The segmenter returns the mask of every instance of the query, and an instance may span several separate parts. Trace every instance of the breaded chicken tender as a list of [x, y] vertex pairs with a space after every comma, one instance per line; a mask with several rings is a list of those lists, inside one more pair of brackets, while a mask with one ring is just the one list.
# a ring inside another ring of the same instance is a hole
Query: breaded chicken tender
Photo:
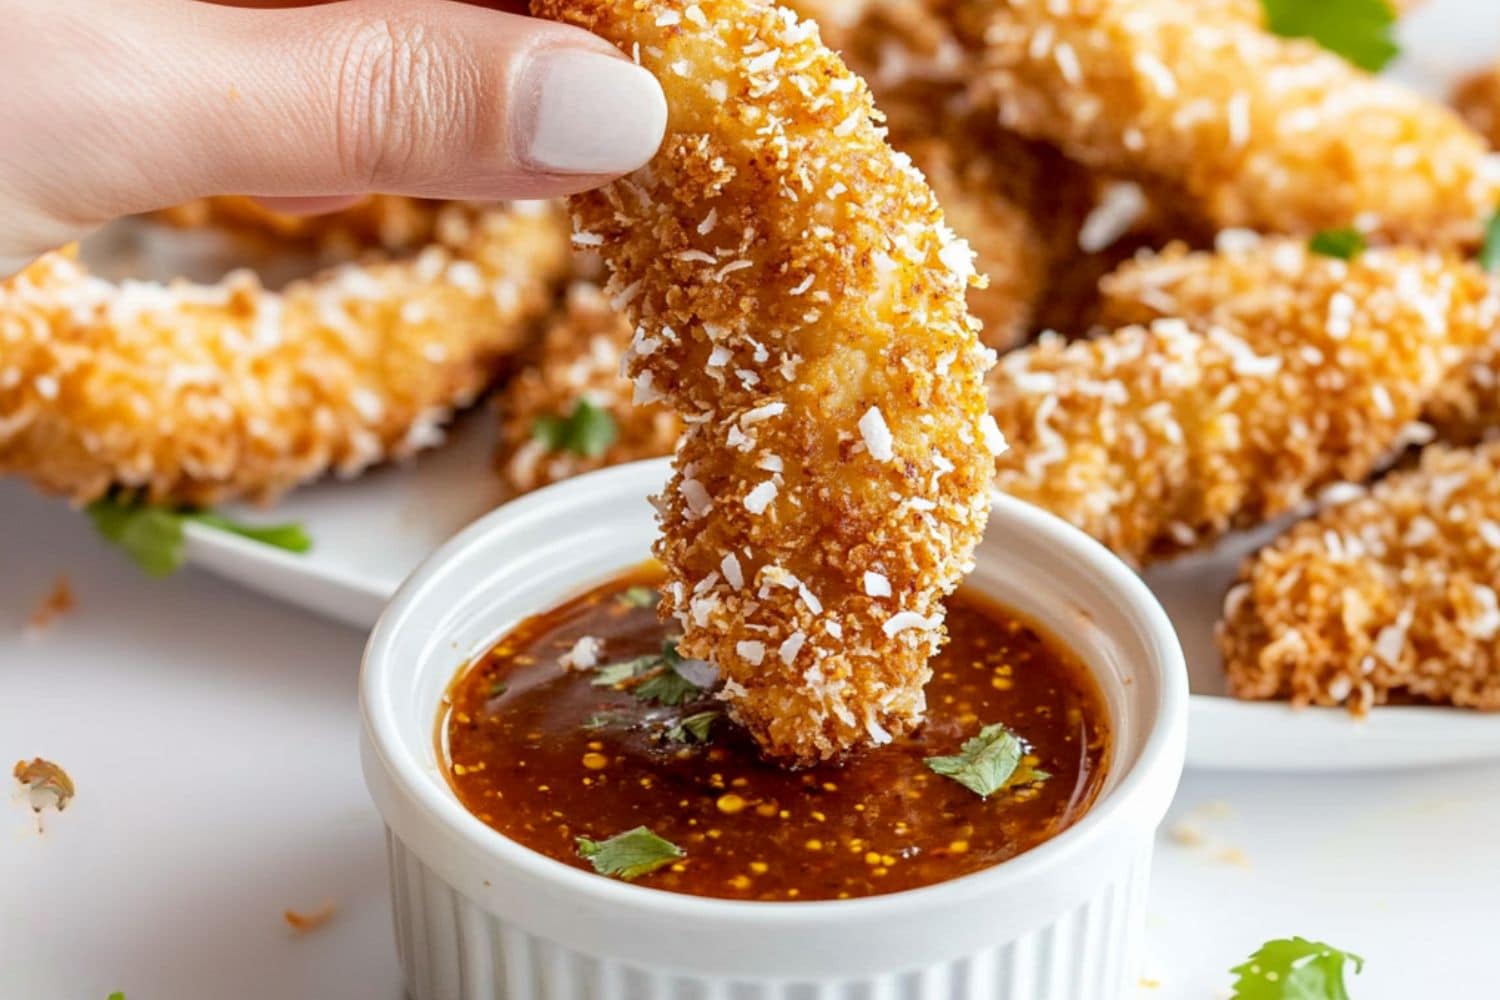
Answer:
[[655, 550], [670, 579], [661, 604], [682, 623], [681, 653], [717, 663], [728, 708], [773, 759], [804, 764], [891, 739], [921, 719], [930, 658], [944, 638], [942, 600], [968, 568], [986, 517], [994, 453], [1003, 446], [985, 409], [982, 374], [992, 361], [964, 308], [964, 289], [974, 277], [971, 251], [952, 235], [920, 174], [883, 142], [867, 89], [820, 40], [815, 26], [763, 0], [539, 0], [537, 12], [593, 30], [638, 58], [663, 81], [669, 109], [666, 139], [656, 159], [634, 175], [573, 200], [577, 243], [598, 246], [611, 272], [608, 290], [638, 328], [628, 359], [638, 401], [665, 398], [688, 425], [660, 506], [662, 533]]
[[1473, 445], [1500, 436], [1500, 331], [1495, 331], [1490, 340], [1449, 373], [1430, 395], [1422, 419], [1431, 426], [1438, 439], [1454, 445]]
[[1218, 636], [1232, 695], [1249, 699], [1290, 699], [1294, 704], [1347, 705], [1357, 714], [1398, 697], [1500, 711], [1500, 450], [1499, 442], [1472, 451], [1433, 445], [1424, 450], [1418, 467], [1384, 477], [1368, 491], [1300, 523], [1246, 562], [1227, 598]]
[[1136, 564], [1210, 544], [1229, 530], [1251, 526], [1300, 506], [1330, 482], [1362, 480], [1395, 451], [1430, 391], [1465, 350], [1484, 337], [1497, 316], [1493, 288], [1472, 264], [1411, 249], [1371, 250], [1350, 263], [1310, 253], [1301, 241], [1240, 236], [1215, 253], [1173, 250], [1127, 267], [1106, 282], [1105, 319], [1127, 325], [1095, 340], [1066, 344], [1051, 338], [1003, 358], [991, 377], [993, 412], [1013, 448], [998, 461], [998, 487], [1069, 520]]
[[1066, 155], [1102, 171], [1125, 174], [1174, 190], [1216, 227], [1246, 227], [1268, 232], [1304, 234], [1354, 224], [1381, 240], [1439, 246], [1471, 244], [1497, 199], [1496, 179], [1483, 142], [1452, 112], [1393, 83], [1370, 76], [1312, 41], [1275, 36], [1243, 18], [1225, 16], [1201, 0], [983, 0], [989, 17], [980, 37], [985, 61], [975, 86], [1008, 128], [1056, 144]]
[[849, 5], [807, 0], [791, 6], [816, 16], [821, 26], [836, 18], [844, 56], [853, 70], [866, 78], [887, 121], [891, 146], [911, 156], [932, 188], [952, 229], [974, 249], [976, 270], [988, 280], [985, 286], [971, 286], [966, 297], [970, 313], [982, 323], [982, 339], [1002, 352], [1024, 341], [1032, 331], [1035, 315], [1063, 261], [1075, 252], [1081, 226], [1094, 202], [1095, 183], [1092, 174], [1041, 143], [1031, 142], [999, 127], [992, 112], [975, 110], [966, 84], [974, 72], [973, 59], [928, 0], [865, 0], [856, 18]]
[[102, 282], [66, 253], [51, 253], [0, 286], [0, 472], [24, 476], [40, 487], [86, 503], [116, 486], [139, 492], [152, 502], [203, 505], [237, 497], [265, 500], [327, 471], [350, 477], [374, 462], [396, 458], [441, 441], [444, 419], [487, 387], [498, 361], [521, 346], [568, 270], [567, 226], [559, 210], [530, 204], [481, 210], [453, 206], [436, 228], [439, 242], [412, 258], [362, 267], [346, 265], [272, 293], [244, 272], [213, 285]]
[[374, 248], [400, 254], [418, 249], [434, 240], [434, 228], [446, 202], [377, 193], [346, 209], [320, 215], [302, 216], [276, 212], [244, 196], [220, 196], [200, 199], [153, 213], [151, 219], [179, 228], [214, 228], [266, 245], [310, 249], [325, 256], [347, 259]]
[[[549, 321], [526, 366], [505, 385], [498, 398], [501, 418], [498, 463], [502, 480], [517, 495], [597, 468], [671, 454], [681, 432], [681, 420], [661, 402], [633, 405], [631, 383], [620, 372], [634, 330], [595, 283], [577, 282], [569, 288], [565, 301]], [[613, 432], [611, 441], [599, 448], [571, 441], [558, 445], [539, 432], [540, 422], [578, 420], [580, 402], [598, 409]]]

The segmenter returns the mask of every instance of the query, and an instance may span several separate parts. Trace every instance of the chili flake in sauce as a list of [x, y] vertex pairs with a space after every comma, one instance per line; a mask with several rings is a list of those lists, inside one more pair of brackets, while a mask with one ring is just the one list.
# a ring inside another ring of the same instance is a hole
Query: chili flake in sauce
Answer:
[[[675, 658], [672, 627], [659, 621], [647, 591], [662, 579], [659, 569], [644, 566], [520, 624], [454, 680], [439, 727], [450, 782], [463, 805], [498, 832], [553, 859], [592, 872], [578, 848], [642, 827], [684, 853], [637, 877], [638, 884], [681, 893], [734, 899], [813, 900], [868, 896], [938, 883], [1003, 862], [1054, 836], [1077, 820], [1097, 797], [1109, 755], [1108, 717], [1098, 685], [1074, 656], [1035, 625], [965, 589], [949, 600], [947, 644], [934, 659], [927, 720], [916, 732], [842, 763], [791, 772], [761, 760], [752, 741], [718, 710], [708, 665]], [[929, 767], [929, 758], [958, 756], [965, 744], [998, 722], [1019, 737], [1025, 752], [1010, 781], [985, 798]], [[662, 691], [664, 678], [677, 699], [640, 697], [641, 689]]]

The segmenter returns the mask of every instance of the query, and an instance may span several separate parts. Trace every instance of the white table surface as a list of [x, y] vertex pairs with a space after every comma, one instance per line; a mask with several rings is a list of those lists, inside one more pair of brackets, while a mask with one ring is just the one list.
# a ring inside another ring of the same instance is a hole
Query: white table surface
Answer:
[[[65, 814], [48, 816], [43, 835], [19, 798], [0, 794], [0, 1000], [101, 1000], [116, 989], [132, 1000], [394, 1000], [402, 995], [391, 937], [380, 823], [363, 790], [357, 762], [355, 681], [362, 636], [189, 569], [168, 581], [149, 581], [95, 537], [80, 516], [13, 483], [0, 483], [0, 765], [39, 755], [62, 763], [78, 784], [77, 798]], [[1355, 999], [1500, 996], [1494, 971], [1500, 932], [1500, 765], [1373, 775], [1292, 777], [1189, 773], [1160, 839], [1149, 918], [1151, 998], [1226, 997], [1229, 967], [1268, 937], [1301, 933], [1363, 953], [1370, 965], [1353, 983]], [[43, 634], [24, 635], [23, 625], [60, 572], [71, 577], [79, 606]], [[285, 908], [311, 911], [329, 900], [339, 908], [328, 926], [299, 937], [282, 922]]]

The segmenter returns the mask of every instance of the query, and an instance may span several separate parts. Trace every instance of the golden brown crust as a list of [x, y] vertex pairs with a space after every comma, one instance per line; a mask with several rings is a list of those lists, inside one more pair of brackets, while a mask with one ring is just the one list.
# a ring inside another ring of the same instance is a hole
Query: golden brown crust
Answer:
[[268, 209], [250, 197], [232, 195], [203, 198], [150, 214], [149, 219], [178, 228], [209, 228], [223, 231], [261, 248], [283, 250], [288, 247], [311, 250], [328, 259], [351, 259], [374, 249], [393, 253], [409, 253], [433, 242], [438, 219], [448, 201], [375, 194], [346, 209], [318, 215], [293, 215]]
[[1391, 241], [1445, 246], [1475, 242], [1479, 223], [1496, 201], [1496, 185], [1483, 143], [1454, 113], [1389, 82], [1371, 77], [1311, 41], [1275, 37], [1243, 18], [1221, 16], [1198, 0], [1000, 0], [976, 5], [989, 16], [981, 35], [985, 64], [975, 84], [1010, 128], [1054, 143], [1069, 156], [1099, 170], [1128, 174], [1172, 188], [1216, 226], [1300, 234], [1354, 224]]
[[591, 29], [629, 52], [661, 78], [670, 109], [666, 140], [653, 163], [625, 179], [573, 200], [579, 242], [598, 245], [612, 273], [608, 289], [639, 329], [629, 359], [640, 399], [665, 398], [690, 424], [660, 506], [663, 532], [656, 549], [670, 576], [662, 604], [683, 622], [682, 652], [718, 663], [730, 709], [772, 757], [810, 762], [905, 731], [920, 718], [929, 658], [942, 639], [942, 600], [968, 565], [985, 518], [995, 441], [985, 410], [981, 375], [993, 356], [979, 344], [962, 300], [973, 273], [969, 249], [953, 237], [921, 176], [881, 140], [867, 89], [794, 13], [758, 0], [540, 0], [537, 12]]
[[454, 408], [471, 402], [491, 379], [498, 361], [521, 346], [569, 265], [565, 222], [553, 207], [530, 205], [486, 210], [453, 206], [436, 228], [439, 242], [412, 258], [358, 267], [349, 264], [270, 293], [250, 274], [232, 275], [214, 286], [128, 282], [116, 285], [92, 277], [70, 254], [51, 253], [0, 287], [0, 472], [19, 474], [46, 490], [86, 503], [115, 485], [141, 491], [151, 501], [202, 505], [240, 496], [263, 500], [326, 472], [352, 476], [373, 462], [400, 457], [441, 440], [441, 425]]
[[1255, 240], [1241, 233], [1217, 253], [1167, 252], [1128, 266], [1105, 282], [1105, 320], [1122, 327], [1099, 339], [1066, 345], [1053, 338], [1005, 357], [990, 378], [994, 414], [1013, 448], [998, 463], [998, 487], [1068, 518], [1129, 560], [1141, 562], [1209, 544], [1231, 529], [1250, 526], [1297, 507], [1330, 482], [1363, 480], [1391, 454], [1434, 386], [1463, 351], [1484, 337], [1497, 313], [1491, 285], [1471, 264], [1409, 249], [1371, 250], [1351, 263], [1311, 254], [1300, 240]]
[[1228, 598], [1218, 636], [1232, 695], [1249, 699], [1287, 699], [1296, 704], [1347, 705], [1357, 713], [1399, 697], [1500, 711], [1500, 614], [1495, 587], [1500, 586], [1500, 443], [1469, 451], [1434, 445], [1424, 450], [1418, 468], [1391, 474], [1373, 487], [1300, 523], [1246, 562]]
[[[596, 284], [580, 281], [570, 287], [563, 304], [555, 311], [525, 367], [503, 387], [497, 399], [501, 416], [498, 464], [501, 476], [508, 488], [518, 494], [598, 468], [671, 454], [681, 431], [681, 421], [662, 403], [632, 404], [632, 383], [621, 375], [621, 364], [632, 339], [633, 329]], [[567, 418], [582, 399], [607, 413], [617, 432], [614, 442], [597, 454], [581, 454], [565, 449], [551, 449], [536, 434], [537, 421], [546, 418]]]
[[1482, 135], [1492, 148], [1500, 148], [1500, 64], [1470, 75], [1460, 80], [1450, 97], [1450, 102], [1475, 131]]

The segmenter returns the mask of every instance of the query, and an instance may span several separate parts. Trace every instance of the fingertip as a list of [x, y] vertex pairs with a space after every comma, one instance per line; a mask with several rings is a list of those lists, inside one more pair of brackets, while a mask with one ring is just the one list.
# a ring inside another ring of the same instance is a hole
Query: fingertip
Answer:
[[576, 175], [607, 179], [639, 168], [654, 156], [665, 134], [667, 108], [662, 86], [651, 73], [618, 54], [571, 46], [543, 48], [532, 55], [522, 77], [520, 100], [516, 101], [517, 119], [513, 124], [518, 159], [526, 168], [557, 175]]

